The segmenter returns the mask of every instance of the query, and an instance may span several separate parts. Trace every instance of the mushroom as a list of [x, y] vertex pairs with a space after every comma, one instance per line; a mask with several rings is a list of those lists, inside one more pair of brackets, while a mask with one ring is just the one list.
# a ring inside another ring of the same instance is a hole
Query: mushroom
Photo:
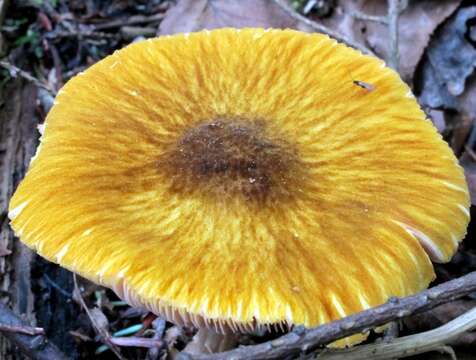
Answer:
[[[409, 295], [427, 287], [435, 277], [432, 262], [448, 262], [465, 233], [469, 218], [469, 196], [463, 173], [454, 155], [418, 105], [408, 86], [379, 59], [364, 55], [321, 34], [308, 34], [291, 30], [223, 29], [163, 37], [135, 43], [112, 54], [69, 81], [61, 90], [48, 116], [38, 152], [10, 202], [11, 227], [23, 242], [45, 258], [109, 288], [133, 306], [145, 308], [177, 324], [192, 324], [201, 329], [197, 338], [202, 343], [223, 333], [251, 331], [276, 326], [316, 326], [383, 303], [391, 297]], [[343, 340], [342, 345], [361, 340], [356, 337]]]

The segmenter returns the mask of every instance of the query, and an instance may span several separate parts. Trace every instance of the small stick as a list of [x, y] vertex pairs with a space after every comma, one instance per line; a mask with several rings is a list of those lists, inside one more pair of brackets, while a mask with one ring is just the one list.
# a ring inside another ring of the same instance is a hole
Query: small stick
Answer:
[[474, 151], [467, 145], [465, 145], [465, 149], [469, 156], [473, 162], [476, 162], [476, 155]]
[[111, 341], [112, 337], [107, 330], [102, 329], [102, 328], [96, 321], [92, 315], [83, 298], [77, 282], [76, 274], [73, 273], [74, 290], [73, 291], [74, 297], [79, 301], [81, 306], [86, 313], [93, 326], [96, 331], [117, 357], [117, 358], [121, 360], [126, 360], [122, 356], [119, 349]]
[[8, 62], [4, 60], [0, 60], [0, 66], [9, 71], [9, 72], [12, 77], [16, 77], [18, 76], [34, 84], [34, 85], [47, 91], [51, 94], [54, 95], [57, 93], [47, 85], [42, 82], [38, 79], [29, 73]]
[[127, 19], [123, 19], [115, 20], [110, 21], [101, 23], [93, 24], [95, 30], [107, 30], [115, 28], [119, 28], [123, 26], [127, 26], [143, 24], [147, 24], [156, 22], [160, 22], [165, 16], [165, 13], [159, 13], [149, 16], [138, 16]]
[[307, 4], [304, 7], [302, 11], [306, 16], [313, 8], [317, 3], [318, 0], [308, 0]]
[[[158, 317], [152, 322], [152, 325], [155, 330], [155, 332], [153, 338], [154, 339], [158, 341], [161, 341], [163, 337], [166, 325], [166, 323], [165, 319]], [[146, 356], [146, 359], [150, 360], [159, 358], [160, 351], [162, 347], [166, 344], [162, 342], [163, 346], [154, 348], [149, 349], [149, 350]]]
[[398, 71], [399, 61], [398, 41], [399, 39], [398, 26], [399, 16], [401, 11], [399, 6], [400, 0], [388, 0], [388, 10], [387, 17], [390, 41], [389, 46], [389, 58], [388, 60], [389, 66]]
[[26, 326], [18, 325], [14, 325], [0, 324], [0, 332], [11, 332], [24, 334], [29, 335], [44, 335], [45, 333], [44, 328]]
[[111, 337], [109, 342], [117, 346], [130, 347], [155, 348], [159, 348], [163, 345], [163, 341], [152, 338], [134, 337]]
[[31, 327], [22, 319], [17, 315], [2, 302], [0, 302], [0, 323], [2, 324], [0, 328], [0, 333], [9, 340], [12, 344], [16, 346], [22, 354], [26, 355], [26, 357], [38, 360], [66, 360], [67, 358], [57, 347], [42, 334], [29, 334], [29, 332], [36, 333], [38, 328]]
[[390, 67], [398, 71], [399, 61], [399, 55], [398, 42], [399, 38], [398, 27], [399, 15], [408, 7], [408, 0], [387, 0], [388, 6], [388, 10], [386, 16], [374, 16], [365, 14], [361, 12], [352, 12], [350, 15], [355, 18], [361, 20], [375, 22], [386, 25], [388, 26], [389, 34], [389, 43], [388, 47], [389, 53], [387, 61]]
[[375, 22], [380, 23], [386, 25], [388, 25], [388, 20], [387, 16], [378, 16], [368, 15], [359, 11], [355, 11], [350, 14], [350, 15], [355, 18], [359, 20]]
[[121, 39], [119, 35], [96, 31], [86, 30], [76, 30], [74, 31], [61, 31], [48, 33], [44, 36], [48, 39], [54, 40], [58, 39], [67, 38], [75, 38], [104, 39], [119, 40]]

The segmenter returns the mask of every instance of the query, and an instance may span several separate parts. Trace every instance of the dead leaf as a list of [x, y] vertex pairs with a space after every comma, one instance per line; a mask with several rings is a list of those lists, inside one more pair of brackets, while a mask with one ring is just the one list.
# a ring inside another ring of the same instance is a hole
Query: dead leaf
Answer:
[[[437, 1], [433, 0], [415, 1], [409, 1], [407, 9], [400, 15], [399, 24], [399, 48], [400, 58], [399, 71], [400, 75], [406, 82], [411, 83], [413, 79], [413, 75], [417, 66], [420, 61], [433, 33], [438, 26], [452, 14], [461, 2], [461, 0]], [[348, 1], [340, 1], [331, 17], [324, 19], [314, 19], [324, 25], [369, 48], [384, 59], [388, 59], [389, 51], [389, 37], [387, 25], [372, 21], [356, 19], [352, 14], [359, 13], [374, 16], [387, 16], [387, 1], [375, 0], [360, 0]]]
[[461, 111], [468, 115], [472, 117], [474, 123], [475, 119], [476, 120], [475, 116], [476, 102], [476, 71], [467, 79], [465, 86], [465, 90], [463, 94], [458, 98], [458, 106]]
[[462, 153], [467, 140], [473, 126], [473, 118], [463, 111], [452, 114], [448, 114], [449, 122], [453, 124], [452, 129], [452, 135], [450, 143], [450, 147], [452, 148], [454, 153], [459, 157]]
[[[159, 28], [159, 34], [171, 34], [181, 32], [191, 32], [203, 29], [211, 29], [223, 27], [234, 27], [238, 28], [254, 26], [280, 28], [294, 28], [309, 32], [307, 27], [289, 16], [273, 2], [269, 0], [179, 0], [176, 6], [172, 7], [167, 13]], [[416, 67], [436, 27], [446, 19], [456, 8], [462, 0], [450, 0], [443, 2], [437, 2], [433, 0], [415, 1], [411, 1], [407, 9], [400, 17], [400, 68], [401, 75], [406, 81], [411, 82]], [[330, 17], [322, 19], [310, 16], [313, 20], [343, 35], [354, 42], [360, 43], [375, 50], [378, 55], [385, 59], [388, 52], [388, 29], [386, 25], [368, 21], [358, 20], [351, 14], [359, 12], [371, 15], [386, 15], [387, 9], [387, 2], [378, 0], [341, 0]]]
[[314, 21], [322, 23], [325, 26], [335, 31], [356, 42], [367, 46], [365, 34], [365, 24], [351, 15], [356, 12], [362, 11], [363, 0], [345, 0], [337, 2], [338, 4], [332, 13], [332, 16], [321, 19], [311, 16]]
[[471, 198], [471, 203], [476, 206], [476, 162], [469, 156], [466, 151], [460, 159], [460, 163], [464, 170]]
[[[399, 52], [400, 56], [399, 69], [400, 76], [410, 84], [416, 68], [421, 59], [430, 39], [436, 28], [452, 14], [462, 1], [460, 0], [452, 0], [440, 1], [430, 0], [418, 1], [414, 0], [409, 2], [408, 6], [399, 18]], [[384, 58], [388, 58], [389, 39], [388, 38], [388, 26], [374, 22], [366, 22], [366, 38], [369, 47]], [[379, 0], [366, 0], [361, 10], [370, 15], [384, 15], [387, 10], [387, 2]]]
[[[407, 9], [399, 17], [399, 51], [400, 55], [399, 72], [404, 80], [411, 84], [416, 68], [430, 40], [431, 36], [437, 27], [455, 11], [462, 0], [450, 0], [442, 2], [431, 0], [418, 1], [414, 0], [409, 2]], [[378, 55], [384, 59], [388, 59], [389, 37], [387, 25], [371, 21], [357, 19], [351, 14], [360, 13], [373, 16], [386, 16], [388, 7], [386, 1], [376, 0], [342, 0], [334, 11], [332, 16], [326, 19], [318, 20], [328, 27], [370, 48]]]
[[297, 23], [280, 9], [276, 4], [269, 0], [242, 0], [238, 1], [232, 0], [179, 0], [176, 5], [169, 9], [159, 28], [159, 35], [198, 31], [202, 29], [210, 29], [226, 27], [230, 27], [241, 28], [245, 27], [284, 28], [296, 28]]
[[432, 109], [428, 109], [427, 115], [437, 129], [440, 134], [444, 132], [446, 129], [446, 124], [444, 111]]
[[12, 251], [8, 249], [3, 245], [1, 245], [0, 248], [0, 257], [2, 257], [10, 255], [12, 252]]
[[[447, 24], [437, 31], [429, 46], [422, 66], [423, 70], [422, 86], [420, 98], [420, 102], [424, 105], [433, 108], [440, 108], [460, 110], [461, 106], [459, 96], [465, 91], [467, 80], [473, 72], [476, 61], [476, 50], [466, 36], [469, 30], [470, 22], [476, 21], [476, 5], [471, 7], [461, 8], [451, 19]], [[474, 112], [474, 108], [467, 110], [471, 113]]]

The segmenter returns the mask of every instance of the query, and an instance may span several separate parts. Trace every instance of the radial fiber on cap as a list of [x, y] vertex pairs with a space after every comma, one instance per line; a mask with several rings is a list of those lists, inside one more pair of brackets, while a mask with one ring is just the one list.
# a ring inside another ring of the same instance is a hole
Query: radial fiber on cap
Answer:
[[[453, 153], [424, 115], [408, 88], [395, 73], [376, 58], [365, 56], [325, 36], [288, 30], [224, 29], [155, 39], [135, 43], [101, 61], [67, 83], [58, 96], [50, 113], [37, 155], [10, 203], [12, 226], [22, 241], [46, 258], [114, 290], [133, 305], [141, 305], [179, 321], [203, 322], [246, 329], [272, 323], [318, 325], [384, 302], [391, 296], [405, 296], [425, 288], [434, 277], [431, 261], [448, 261], [463, 236], [469, 219], [467, 186]], [[371, 84], [373, 89], [359, 87], [356, 80]]]

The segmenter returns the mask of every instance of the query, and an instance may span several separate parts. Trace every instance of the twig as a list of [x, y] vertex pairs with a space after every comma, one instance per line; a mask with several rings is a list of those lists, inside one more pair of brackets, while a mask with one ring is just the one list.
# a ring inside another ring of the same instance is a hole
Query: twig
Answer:
[[211, 360], [229, 358], [236, 360], [261, 359], [277, 359], [290, 355], [294, 355], [314, 349], [321, 345], [326, 344], [353, 334], [359, 333], [394, 320], [408, 316], [415, 313], [419, 313], [464, 296], [476, 291], [476, 271], [472, 273], [421, 292], [415, 295], [399, 299], [393, 298], [384, 304], [318, 327], [307, 330], [302, 327], [298, 327], [291, 332], [275, 340], [258, 345], [241, 347], [224, 353], [196, 355], [184, 354], [182, 358], [202, 360]]
[[156, 33], [156, 29], [151, 27], [147, 27], [127, 26], [123, 26], [120, 30], [121, 37], [125, 40], [132, 40], [139, 37], [154, 37]]
[[472, 149], [475, 146], [476, 142], [476, 126], [474, 123], [470, 134], [470, 135], [467, 142], [467, 146]]
[[307, 25], [313, 29], [317, 31], [328, 35], [338, 41], [346, 44], [360, 51], [365, 54], [371, 55], [375, 55], [371, 50], [364, 46], [356, 42], [345, 36], [330, 29], [323, 25], [311, 20], [306, 17], [301, 15], [292, 9], [289, 5], [285, 4], [285, 0], [273, 0], [276, 4], [290, 16], [294, 19]]
[[303, 14], [307, 15], [317, 4], [318, 0], [308, 0], [305, 6], [303, 7], [302, 12]]
[[95, 30], [106, 30], [115, 28], [119, 28], [123, 26], [129, 26], [143, 24], [148, 24], [152, 23], [159, 22], [165, 17], [165, 13], [159, 13], [149, 16], [137, 16], [131, 17], [127, 19], [119, 19], [97, 24], [93, 24]]
[[64, 73], [64, 78], [67, 80], [71, 78], [81, 72], [85, 70], [90, 66], [86, 65], [83, 65], [72, 69]]
[[474, 151], [467, 145], [465, 145], [465, 149], [468, 155], [473, 162], [476, 162], [476, 155]]
[[361, 12], [352, 12], [350, 15], [355, 18], [360, 20], [376, 22], [388, 26], [389, 34], [389, 48], [388, 46], [389, 53], [387, 61], [392, 68], [398, 71], [399, 60], [398, 38], [399, 40], [398, 23], [400, 14], [405, 10], [408, 5], [408, 0], [387, 0], [388, 6], [388, 10], [386, 16], [374, 16], [365, 14]]
[[45, 84], [29, 73], [8, 62], [4, 60], [0, 60], [0, 66], [9, 71], [9, 72], [12, 77], [16, 77], [18, 76], [34, 84], [34, 85], [47, 91], [53, 95], [55, 95], [55, 91], [47, 85]]
[[66, 38], [76, 38], [105, 39], [119, 40], [121, 39], [119, 35], [115, 34], [108, 33], [89, 30], [85, 31], [86, 30], [76, 30], [74, 31], [61, 31], [55, 32], [55, 31], [45, 34], [45, 38], [53, 40], [57, 39]]
[[29, 335], [44, 335], [45, 333], [44, 328], [26, 326], [22, 325], [14, 325], [0, 324], [0, 332], [12, 332], [24, 334]]
[[390, 66], [394, 69], [398, 71], [399, 61], [399, 56], [398, 41], [399, 37], [398, 26], [399, 16], [402, 11], [407, 7], [407, 0], [388, 0], [388, 9], [387, 18], [388, 22], [390, 43], [389, 46], [389, 57], [388, 62]]
[[[152, 326], [155, 330], [155, 332], [153, 338], [154, 339], [158, 341], [161, 341], [163, 337], [166, 325], [166, 323], [165, 319], [158, 317], [152, 322]], [[146, 359], [150, 360], [159, 358], [160, 350], [161, 350], [160, 346], [155, 348], [150, 348], [146, 356]], [[164, 341], [162, 344], [165, 345]]]
[[2, 324], [0, 327], [0, 333], [11, 341], [14, 345], [18, 347], [22, 353], [30, 358], [38, 360], [65, 360], [67, 359], [65, 355], [39, 331], [39, 328], [32, 328], [23, 320], [10, 310], [7, 306], [0, 302], [0, 323]]
[[65, 290], [54, 281], [45, 273], [43, 275], [44, 279], [48, 284], [49, 285], [55, 289], [66, 298], [70, 299], [72, 295], [71, 293]]
[[109, 342], [117, 346], [132, 347], [155, 348], [159, 348], [163, 345], [163, 341], [152, 338], [136, 337], [112, 337]]
[[78, 285], [77, 280], [76, 274], [73, 274], [74, 287], [73, 294], [74, 298], [79, 301], [81, 306], [86, 313], [94, 328], [101, 338], [104, 341], [117, 357], [117, 358], [121, 360], [126, 360], [122, 356], [119, 349], [112, 343], [111, 339], [112, 337], [107, 330], [103, 329], [103, 327], [99, 324], [97, 322], [93, 315], [92, 315], [90, 310], [85, 303]]
[[476, 307], [444, 325], [432, 330], [417, 334], [398, 338], [388, 342], [383, 342], [359, 346], [343, 350], [330, 350], [323, 352], [316, 357], [320, 360], [365, 360], [369, 359], [376, 360], [382, 360], [407, 357], [432, 351], [447, 351], [451, 348], [445, 345], [466, 332], [476, 328]]
[[458, 360], [456, 354], [453, 349], [452, 347], [448, 346], [442, 346], [438, 348], [433, 349], [435, 350], [433, 351], [437, 351], [443, 354], [447, 354], [450, 355], [451, 360]]
[[350, 15], [355, 18], [359, 20], [375, 22], [380, 23], [384, 25], [388, 25], [388, 20], [387, 16], [380, 16], [368, 15], [359, 11], [355, 11], [350, 14]]
[[69, 334], [83, 342], [93, 342], [94, 340], [87, 335], [84, 334], [80, 331], [71, 330], [70, 329]]

